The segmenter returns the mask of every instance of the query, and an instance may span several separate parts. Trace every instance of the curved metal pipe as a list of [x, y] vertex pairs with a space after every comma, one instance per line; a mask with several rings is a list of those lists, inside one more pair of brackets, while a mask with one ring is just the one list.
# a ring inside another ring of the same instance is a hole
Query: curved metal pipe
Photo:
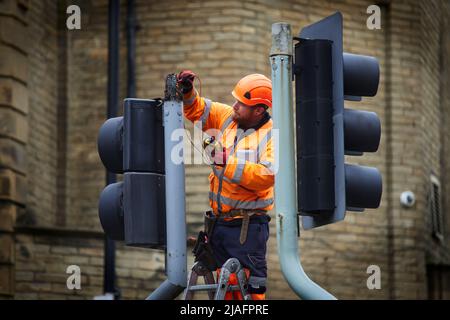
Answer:
[[153, 292], [145, 299], [148, 300], [171, 300], [175, 299], [178, 295], [184, 291], [185, 287], [179, 286], [172, 283], [167, 279]]
[[[275, 145], [275, 162], [278, 169], [275, 179], [275, 197], [277, 232], [277, 243], [281, 269], [284, 276], [289, 285], [296, 294], [303, 299], [313, 299], [330, 300], [336, 298], [311, 280], [304, 271], [300, 260], [298, 244], [298, 222], [297, 217], [295, 156], [293, 103], [292, 82], [292, 41], [290, 25], [283, 23], [274, 23], [272, 27], [272, 48], [270, 60], [272, 70], [273, 104], [273, 121], [277, 139]], [[283, 165], [279, 162], [282, 156]]]

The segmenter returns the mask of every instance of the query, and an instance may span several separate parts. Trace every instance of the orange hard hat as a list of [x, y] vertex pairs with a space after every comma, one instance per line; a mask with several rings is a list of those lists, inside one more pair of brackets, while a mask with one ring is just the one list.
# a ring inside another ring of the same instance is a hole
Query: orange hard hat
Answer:
[[244, 104], [250, 106], [254, 106], [259, 104], [263, 104], [271, 108], [272, 106], [272, 84], [270, 79], [265, 76], [261, 74], [252, 74], [246, 76], [239, 81], [232, 92], [235, 99]]

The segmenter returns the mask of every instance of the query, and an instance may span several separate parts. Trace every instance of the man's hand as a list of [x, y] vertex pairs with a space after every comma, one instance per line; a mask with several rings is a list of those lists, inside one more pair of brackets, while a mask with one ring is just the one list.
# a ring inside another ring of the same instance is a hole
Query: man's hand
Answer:
[[187, 246], [192, 247], [194, 247], [196, 243], [197, 239], [197, 238], [193, 236], [189, 236], [187, 239]]
[[230, 151], [231, 150], [227, 150], [224, 146], [223, 150], [218, 152], [213, 150], [211, 153], [212, 159], [213, 157], [214, 164], [219, 166], [223, 166], [226, 164]]
[[177, 76], [177, 82], [183, 94], [189, 93], [193, 88], [193, 83], [196, 76], [197, 75], [190, 70], [185, 70], [180, 72]]

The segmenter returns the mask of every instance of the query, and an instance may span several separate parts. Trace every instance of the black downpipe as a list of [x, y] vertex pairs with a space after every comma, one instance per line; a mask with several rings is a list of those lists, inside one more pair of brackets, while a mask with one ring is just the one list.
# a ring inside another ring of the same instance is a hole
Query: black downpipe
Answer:
[[[118, 113], [119, 93], [119, 41], [120, 9], [120, 0], [109, 0], [109, 18], [108, 53], [108, 74], [107, 109], [107, 119], [116, 117]], [[116, 286], [115, 261], [115, 242], [105, 235], [104, 248], [104, 293], [110, 293], [114, 295], [114, 299], [120, 299], [120, 292]], [[106, 183], [108, 185], [117, 181], [115, 173], [107, 172]]]
[[136, 96], [135, 66], [136, 46], [136, 32], [138, 28], [135, 11], [135, 0], [128, 0], [127, 3], [127, 68], [127, 98], [135, 98]]

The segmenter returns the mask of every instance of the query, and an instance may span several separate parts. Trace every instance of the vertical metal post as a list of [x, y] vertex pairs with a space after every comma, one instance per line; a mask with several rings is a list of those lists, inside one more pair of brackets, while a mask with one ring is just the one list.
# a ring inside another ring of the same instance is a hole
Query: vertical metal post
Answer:
[[[332, 295], [312, 281], [305, 273], [301, 264], [298, 249], [298, 230], [297, 215], [295, 158], [293, 102], [292, 83], [292, 41], [290, 25], [285, 23], [274, 23], [272, 27], [272, 47], [270, 61], [272, 72], [273, 100], [273, 113], [274, 129], [278, 131], [278, 140], [275, 144], [275, 159], [278, 169], [275, 179], [275, 194], [277, 237], [277, 246], [282, 273], [294, 292], [303, 299], [336, 299]], [[280, 156], [283, 160], [283, 164], [280, 163]]]
[[[185, 171], [183, 153], [183, 104], [181, 95], [176, 91], [176, 75], [172, 74], [167, 77], [163, 115], [165, 146], [165, 157], [166, 215], [167, 245], [166, 260], [167, 280], [160, 285], [147, 299], [153, 300], [174, 299], [182, 292], [187, 285], [187, 244], [186, 242], [187, 234], [185, 206]], [[181, 154], [173, 151], [181, 149]]]
[[[109, 23], [108, 54], [108, 68], [107, 119], [116, 117], [118, 112], [119, 92], [119, 31], [120, 1], [118, 0], [109, 0]], [[115, 242], [105, 235], [104, 248], [104, 294], [112, 294], [115, 298], [119, 298], [120, 296], [115, 284], [116, 280], [115, 269]], [[106, 181], [107, 185], [116, 182], [116, 175], [108, 171]]]
[[[186, 287], [187, 281], [187, 259], [186, 255], [187, 247], [186, 239], [187, 239], [185, 207], [185, 173], [183, 148], [181, 148], [181, 154], [175, 153], [176, 148], [184, 143], [182, 132], [184, 132], [183, 113], [183, 104], [181, 96], [176, 91], [176, 75], [172, 74], [167, 77], [166, 92], [163, 114], [165, 140], [166, 200], [167, 234], [167, 269], [168, 279], [174, 284], [179, 286]], [[180, 158], [174, 159], [174, 156]]]

